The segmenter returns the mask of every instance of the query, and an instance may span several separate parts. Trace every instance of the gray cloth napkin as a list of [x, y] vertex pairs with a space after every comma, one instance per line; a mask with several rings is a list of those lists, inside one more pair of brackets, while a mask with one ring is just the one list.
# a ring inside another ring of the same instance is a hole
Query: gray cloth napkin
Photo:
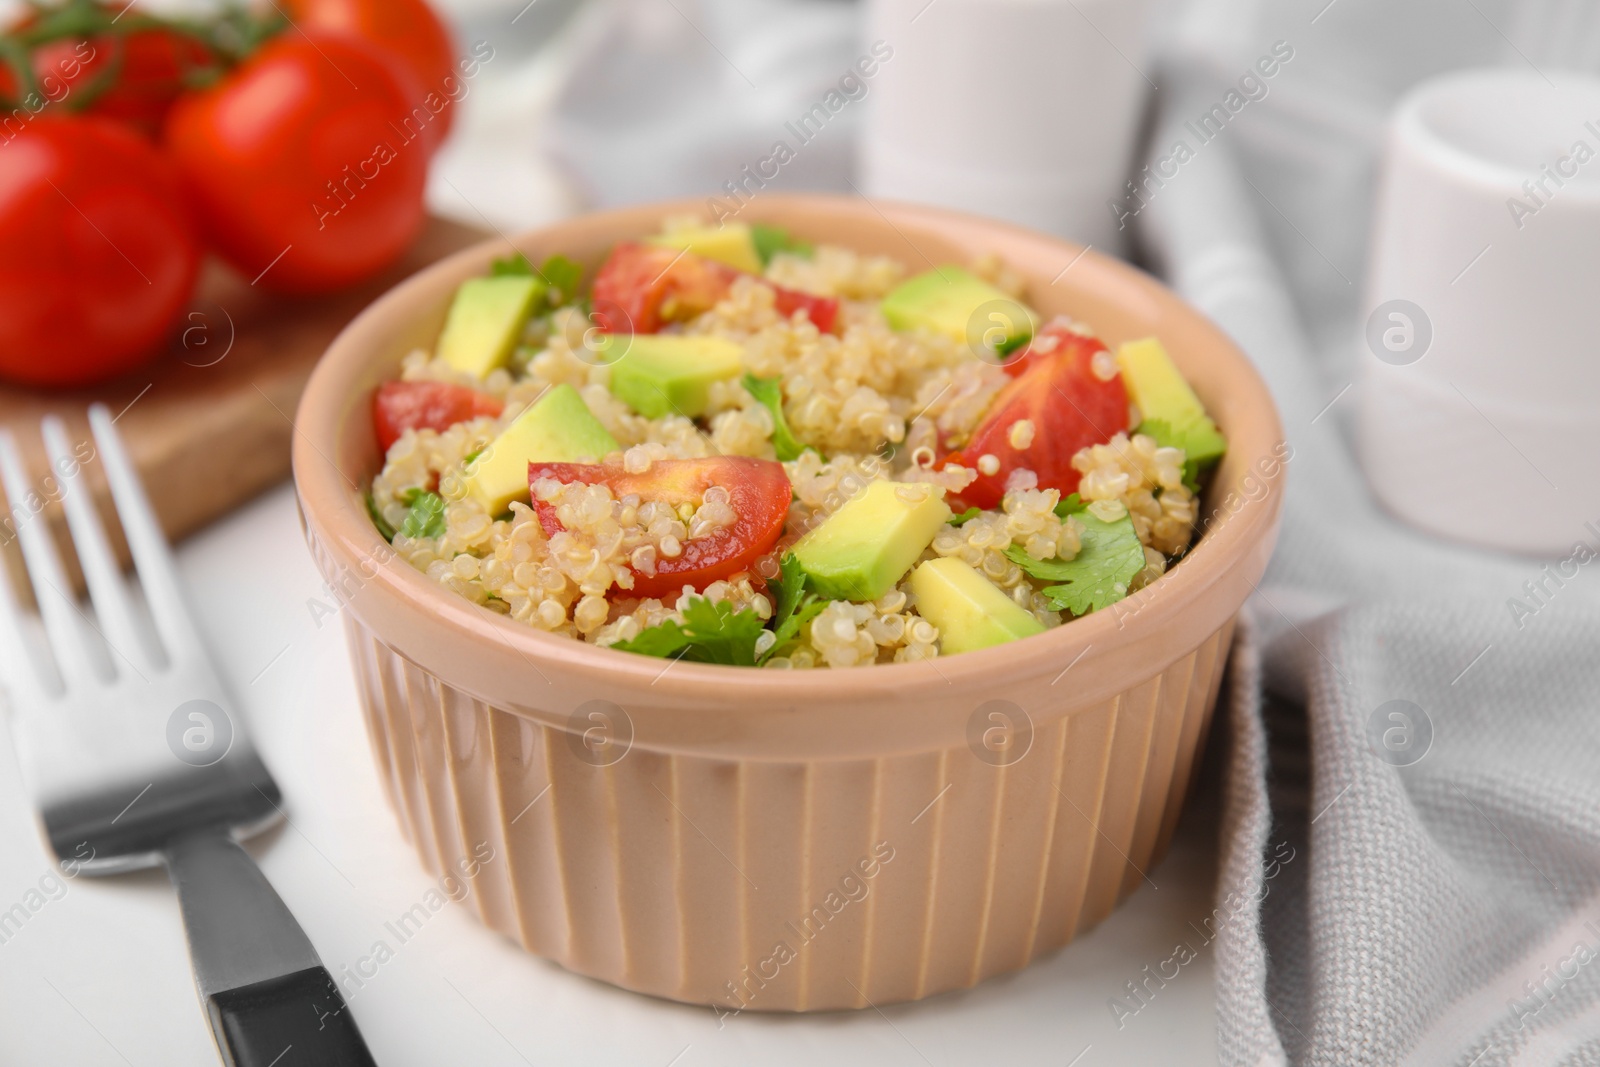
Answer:
[[[1185, 139], [1192, 154], [1128, 219], [1173, 284], [1239, 340], [1273, 388], [1292, 448], [1281, 546], [1239, 632], [1229, 700], [1230, 752], [1217, 909], [1231, 916], [1217, 938], [1219, 1054], [1224, 1065], [1305, 1064], [1600, 1064], [1600, 583], [1600, 561], [1566, 578], [1546, 561], [1475, 551], [1428, 538], [1389, 518], [1368, 495], [1349, 443], [1353, 360], [1371, 357], [1358, 341], [1365, 238], [1384, 118], [1395, 97], [1424, 76], [1456, 67], [1508, 63], [1592, 67], [1600, 56], [1600, 5], [1552, 0], [1341, 0], [1269, 5], [1252, 0], [1193, 0], [1177, 10], [1161, 48], [1159, 107], [1147, 157], [1153, 165]], [[1247, 102], [1205, 143], [1191, 127], [1235, 88]], [[1240, 83], [1278, 43], [1292, 54], [1271, 77]], [[1572, 538], [1600, 554], [1600, 518]], [[1483, 508], [1517, 506], [1484, 484]]]

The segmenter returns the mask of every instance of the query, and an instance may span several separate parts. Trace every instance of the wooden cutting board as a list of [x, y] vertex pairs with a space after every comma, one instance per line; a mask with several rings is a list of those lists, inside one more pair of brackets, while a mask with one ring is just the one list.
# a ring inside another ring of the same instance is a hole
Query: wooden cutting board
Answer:
[[[294, 301], [263, 292], [214, 262], [208, 263], [200, 288], [169, 354], [150, 367], [118, 381], [88, 390], [43, 392], [0, 386], [0, 425], [12, 432], [24, 457], [36, 498], [11, 502], [12, 522], [0, 531], [0, 542], [14, 569], [18, 563], [13, 529], [41, 506], [62, 547], [68, 544], [61, 508], [52, 502], [62, 494], [62, 484], [51, 476], [39, 431], [41, 417], [53, 413], [63, 417], [72, 443], [92, 441], [87, 422], [87, 407], [101, 401], [111, 409], [169, 538], [177, 540], [288, 477], [295, 408], [314, 365], [340, 330], [373, 300], [402, 279], [442, 257], [484, 239], [485, 232], [433, 218], [403, 261], [380, 277], [353, 290], [327, 297]], [[98, 463], [90, 462], [64, 486], [69, 492], [82, 477], [106, 516], [114, 514]], [[81, 582], [74, 558], [65, 552], [74, 583]], [[113, 523], [113, 540], [127, 562], [119, 531]]]

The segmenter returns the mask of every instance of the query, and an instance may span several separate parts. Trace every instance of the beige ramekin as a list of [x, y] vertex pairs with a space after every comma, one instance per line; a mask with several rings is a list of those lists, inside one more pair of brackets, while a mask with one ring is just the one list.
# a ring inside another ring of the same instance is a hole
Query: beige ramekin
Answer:
[[[380, 464], [369, 417], [371, 392], [412, 348], [432, 345], [453, 287], [508, 251], [499, 240], [465, 251], [412, 278], [375, 303], [338, 338], [313, 376], [299, 410], [293, 462], [307, 538], [319, 568], [340, 597], [376, 762], [402, 828], [432, 872], [455, 872], [484, 854], [472, 897], [485, 923], [574, 971], [661, 997], [749, 1010], [816, 1011], [918, 999], [1022, 967], [1101, 920], [1160, 857], [1172, 833], [1215, 702], [1236, 613], [1266, 566], [1278, 524], [1287, 447], [1267, 388], [1222, 332], [1144, 273], [1056, 240], [949, 212], [840, 198], [762, 196], [740, 218], [783, 225], [811, 239], [891, 255], [916, 268], [996, 253], [1028, 280], [1028, 299], [1045, 314], [1067, 313], [1090, 324], [1110, 343], [1159, 335], [1232, 442], [1206, 497], [1204, 538], [1167, 576], [1117, 606], [1019, 643], [922, 663], [785, 673], [663, 662], [536, 632], [452, 596], [397, 559], [366, 518], [361, 492]], [[585, 217], [523, 235], [514, 243], [533, 259], [560, 251], [593, 268], [608, 247], [700, 205], [674, 202]]]

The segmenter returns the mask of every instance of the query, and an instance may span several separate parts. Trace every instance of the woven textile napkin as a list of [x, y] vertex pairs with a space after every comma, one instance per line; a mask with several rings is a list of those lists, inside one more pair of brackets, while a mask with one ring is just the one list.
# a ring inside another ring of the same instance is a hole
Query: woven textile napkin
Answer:
[[[1394, 99], [1416, 81], [1445, 69], [1512, 62], [1593, 68], [1600, 59], [1600, 5], [1526, 0], [1339, 0], [1265, 4], [1249, 0], [1195, 0], [1177, 5], [1159, 50], [1157, 112], [1146, 161], [1171, 177], [1108, 209], [1121, 215], [1171, 282], [1239, 341], [1274, 389], [1292, 448], [1281, 546], [1242, 627], [1231, 674], [1229, 777], [1218, 904], [1244, 902], [1256, 921], [1229, 922], [1216, 943], [1220, 1057], [1228, 1067], [1268, 1064], [1600, 1064], [1600, 577], [1600, 514], [1561, 561], [1471, 551], [1415, 533], [1382, 512], [1367, 493], [1349, 441], [1354, 360], [1373, 357], [1359, 343], [1364, 247], [1384, 119]], [[1483, 485], [1483, 508], [1516, 506]], [[1220, 103], [1229, 121], [1199, 124]]]

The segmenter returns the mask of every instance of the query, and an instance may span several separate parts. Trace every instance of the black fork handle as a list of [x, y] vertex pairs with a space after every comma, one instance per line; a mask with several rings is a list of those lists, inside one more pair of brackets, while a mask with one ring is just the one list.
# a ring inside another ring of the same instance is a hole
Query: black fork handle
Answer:
[[223, 1062], [231, 1067], [263, 1067], [291, 1063], [308, 1067], [376, 1067], [334, 979], [322, 964], [305, 933], [250, 856], [221, 828], [176, 839], [165, 848], [166, 865], [179, 897], [197, 983]]

